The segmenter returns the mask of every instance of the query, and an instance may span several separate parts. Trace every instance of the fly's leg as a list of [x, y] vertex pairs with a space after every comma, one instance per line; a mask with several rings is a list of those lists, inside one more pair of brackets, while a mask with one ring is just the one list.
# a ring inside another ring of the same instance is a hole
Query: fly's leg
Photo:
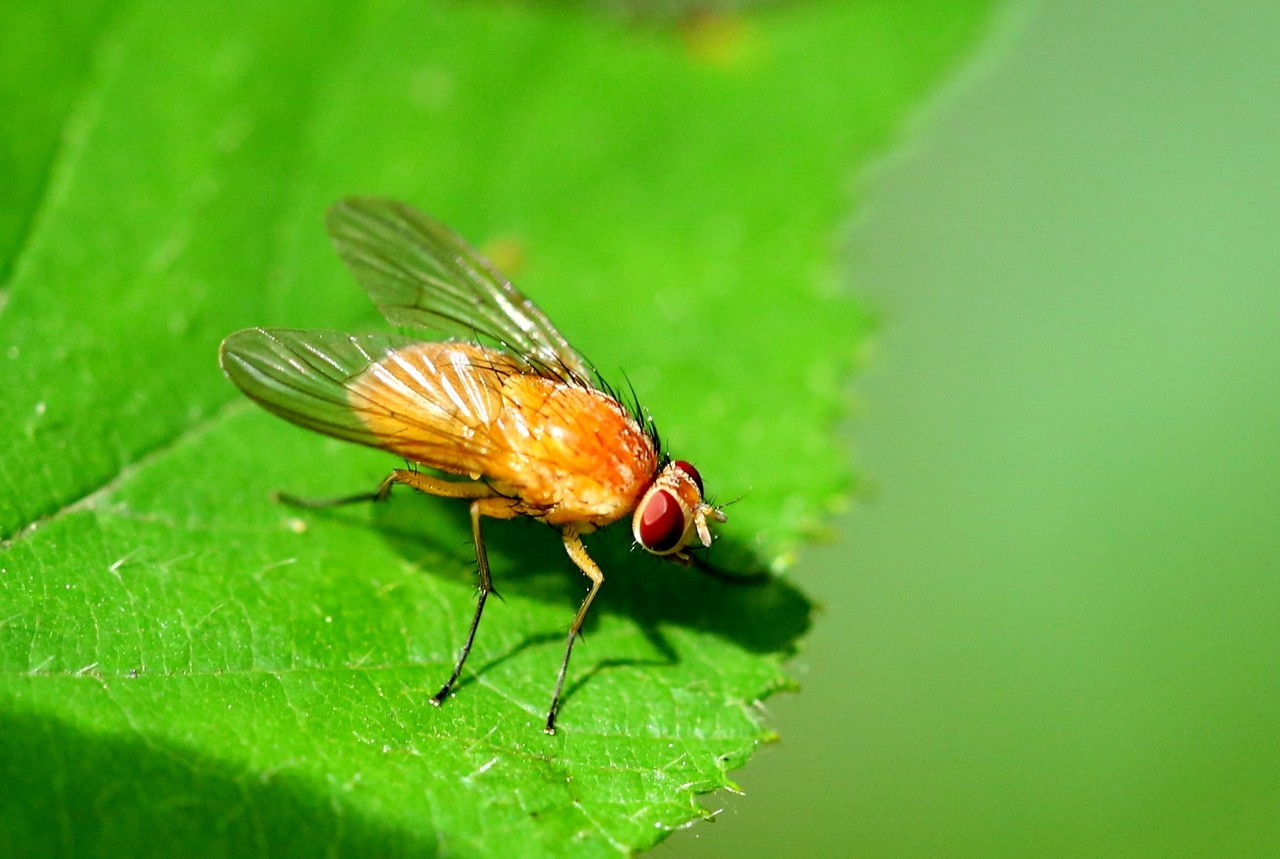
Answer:
[[591, 586], [578, 611], [569, 629], [563, 660], [559, 673], [544, 730], [549, 734], [555, 734], [555, 721], [565, 681], [572, 648], [591, 605], [604, 580], [604, 576], [599, 567], [588, 554], [577, 532], [571, 529], [566, 529], [563, 534], [563, 541], [570, 558], [591, 581]]
[[451, 675], [444, 685], [429, 701], [438, 707], [450, 693], [459, 678], [464, 664], [471, 650], [488, 596], [493, 592], [490, 571], [481, 526], [481, 516], [487, 515], [496, 518], [509, 518], [514, 515], [510, 501], [500, 496], [492, 496], [475, 499], [470, 506], [470, 513], [479, 579], [479, 594], [475, 612], [472, 619], [466, 639]]
[[388, 497], [393, 486], [398, 483], [411, 487], [427, 494], [443, 497], [476, 499], [493, 497], [497, 495], [487, 484], [477, 481], [453, 481], [424, 474], [408, 469], [395, 469], [373, 491], [330, 499], [306, 499], [280, 492], [273, 493], [276, 500], [291, 506], [309, 509], [317, 509], [357, 503], [382, 501]]
[[712, 565], [699, 555], [695, 555], [685, 551], [666, 556], [665, 557], [680, 565], [690, 567], [705, 575], [725, 583], [735, 585], [755, 586], [767, 584], [773, 580], [773, 576], [769, 572], [760, 570], [743, 573], [733, 573]]
[[396, 482], [396, 475], [402, 470], [397, 470], [383, 480], [375, 491], [327, 499], [308, 499], [277, 491], [272, 493], [273, 499], [289, 506], [307, 509], [318, 509], [341, 506], [358, 503], [382, 501], [388, 497], [392, 486]]
[[489, 566], [480, 521], [482, 516], [497, 518], [511, 518], [517, 514], [512, 500], [500, 495], [487, 484], [479, 481], [458, 481], [448, 480], [406, 469], [396, 469], [384, 479], [375, 491], [329, 500], [307, 500], [279, 494], [279, 499], [294, 506], [318, 508], [370, 501], [380, 501], [386, 498], [395, 484], [399, 483], [428, 494], [442, 497], [471, 499], [470, 513], [479, 579], [479, 594], [477, 604], [466, 639], [450, 677], [438, 692], [429, 701], [438, 706], [449, 695], [457, 681], [472, 647], [488, 596], [493, 590]]

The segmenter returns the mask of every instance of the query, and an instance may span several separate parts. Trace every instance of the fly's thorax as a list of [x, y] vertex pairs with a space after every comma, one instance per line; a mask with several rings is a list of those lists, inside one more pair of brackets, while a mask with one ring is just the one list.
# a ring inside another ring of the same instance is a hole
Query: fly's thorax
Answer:
[[488, 475], [508, 481], [532, 515], [550, 524], [601, 527], [629, 514], [659, 468], [656, 444], [621, 403], [605, 392], [573, 383], [527, 375], [508, 378], [503, 386], [507, 406], [491, 430], [505, 452]]
[[661, 556], [682, 556], [686, 547], [696, 539], [702, 546], [709, 546], [713, 540], [708, 521], [724, 522], [727, 518], [723, 512], [704, 500], [702, 480], [696, 468], [686, 461], [678, 460], [670, 463], [660, 471], [637, 505], [633, 517], [633, 535], [637, 543], [648, 551]]

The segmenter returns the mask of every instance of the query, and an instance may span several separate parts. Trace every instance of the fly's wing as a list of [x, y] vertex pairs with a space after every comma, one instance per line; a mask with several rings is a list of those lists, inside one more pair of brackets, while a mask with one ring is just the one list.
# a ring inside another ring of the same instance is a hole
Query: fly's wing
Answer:
[[337, 251], [388, 322], [394, 325], [419, 327], [470, 340], [479, 336], [492, 340], [540, 374], [589, 384], [594, 375], [588, 361], [570, 346], [542, 311], [502, 276], [455, 232], [407, 204], [379, 198], [349, 198], [338, 203], [328, 212], [327, 227]]
[[350, 335], [338, 332], [254, 328], [233, 333], [222, 344], [220, 355], [223, 370], [233, 383], [265, 409], [293, 423], [331, 436], [385, 450], [422, 464], [460, 474], [489, 474], [497, 453], [505, 448], [504, 436], [493, 433], [493, 425], [512, 404], [504, 390], [505, 380], [525, 373], [511, 355], [475, 344], [422, 342], [387, 334]]
[[252, 328], [235, 332], [222, 341], [219, 361], [225, 374], [241, 391], [269, 411], [293, 423], [330, 436], [375, 447], [385, 447], [382, 438], [375, 434], [352, 406], [350, 388], [356, 378], [389, 355], [415, 342], [407, 338], [388, 334], [350, 335], [339, 332]]

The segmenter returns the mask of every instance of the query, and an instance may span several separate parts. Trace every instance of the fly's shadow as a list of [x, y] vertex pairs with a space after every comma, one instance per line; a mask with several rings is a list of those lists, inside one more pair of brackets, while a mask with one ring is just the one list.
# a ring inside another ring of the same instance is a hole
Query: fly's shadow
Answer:
[[[753, 653], [791, 653], [809, 627], [814, 604], [790, 582], [765, 574], [763, 562], [725, 526], [711, 549], [696, 556], [714, 569], [715, 575], [634, 549], [629, 517], [584, 538], [588, 551], [604, 572], [605, 582], [583, 628], [587, 638], [605, 614], [624, 615], [633, 621], [660, 657], [646, 660], [622, 660], [584, 651], [578, 658], [590, 663], [579, 668], [568, 690], [569, 695], [592, 675], [617, 665], [675, 664], [679, 657], [661, 630], [672, 625], [708, 632]], [[589, 583], [567, 555], [557, 530], [525, 517], [508, 520], [485, 520], [482, 526], [496, 593], [514, 593], [564, 608], [564, 624], [528, 637], [513, 648], [474, 667], [478, 675], [530, 648], [560, 641]], [[394, 551], [428, 575], [446, 576], [453, 581], [475, 582], [475, 561], [467, 503], [402, 491], [374, 504], [370, 527], [380, 533]], [[341, 508], [330, 508], [311, 512], [330, 518], [352, 516]], [[457, 687], [463, 688], [474, 680], [464, 674]], [[456, 618], [460, 637], [467, 618]]]

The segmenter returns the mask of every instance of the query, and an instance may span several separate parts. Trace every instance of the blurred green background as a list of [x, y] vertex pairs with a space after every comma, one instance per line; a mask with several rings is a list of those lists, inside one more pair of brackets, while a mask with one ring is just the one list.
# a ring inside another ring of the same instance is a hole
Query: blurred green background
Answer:
[[798, 668], [804, 692], [769, 702], [783, 740], [740, 774], [746, 797], [718, 797], [723, 817], [668, 842], [675, 856], [1280, 856], [1280, 173], [1280, 4], [1128, 4], [1092, 2], [1014, 7], [986, 55], [917, 124], [908, 148], [870, 177], [852, 243], [853, 277], [883, 319], [878, 349], [858, 386], [859, 417], [849, 431], [849, 448], [869, 482], [834, 547], [805, 552], [794, 575], [827, 606]]

